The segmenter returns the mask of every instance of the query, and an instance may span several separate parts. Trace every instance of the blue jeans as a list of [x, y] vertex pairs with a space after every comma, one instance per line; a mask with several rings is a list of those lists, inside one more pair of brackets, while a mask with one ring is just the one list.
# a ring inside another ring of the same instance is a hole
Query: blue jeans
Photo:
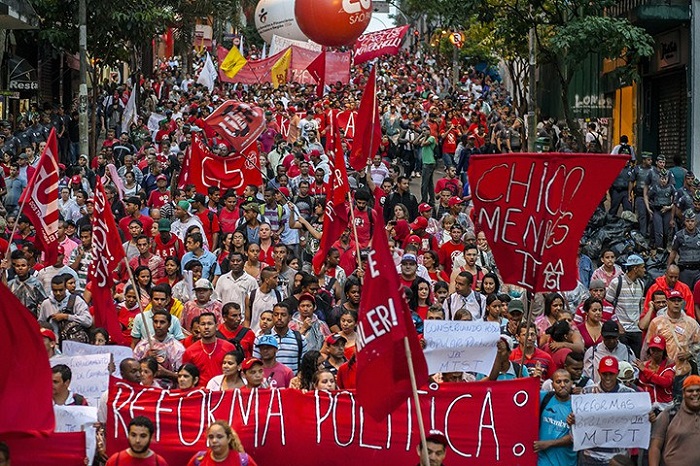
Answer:
[[421, 203], [427, 203], [431, 205], [435, 205], [435, 199], [433, 177], [433, 173], [435, 168], [435, 164], [423, 164], [421, 174]]

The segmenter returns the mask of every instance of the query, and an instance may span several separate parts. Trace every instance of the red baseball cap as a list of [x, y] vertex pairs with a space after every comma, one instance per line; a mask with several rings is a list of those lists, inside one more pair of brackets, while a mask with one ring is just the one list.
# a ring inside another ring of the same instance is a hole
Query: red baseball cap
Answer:
[[347, 339], [339, 333], [335, 333], [328, 336], [325, 340], [325, 342], [329, 345], [333, 345], [339, 342], [340, 341], [347, 342]]
[[281, 193], [286, 197], [289, 198], [290, 196], [291, 195], [288, 187], [283, 186], [278, 189], [278, 191]]
[[410, 224], [410, 226], [413, 230], [420, 229], [424, 229], [428, 227], [428, 221], [425, 217], [419, 216]]
[[421, 243], [422, 241], [420, 237], [416, 235], [409, 235], [406, 241], [407, 244], [412, 243]]
[[464, 202], [461, 198], [457, 197], [451, 197], [448, 202], [449, 207], [452, 207], [463, 203]]
[[71, 179], [71, 183], [76, 184], [82, 183], [81, 182], [81, 176], [79, 175], [73, 175]]
[[664, 337], [660, 335], [656, 335], [650, 340], [648, 344], [648, 348], [657, 348], [663, 351], [666, 347], [666, 341]]
[[309, 293], [302, 293], [298, 299], [298, 300], [300, 304], [302, 301], [309, 301], [315, 304], [315, 299], [313, 295]]
[[598, 372], [602, 374], [603, 373], [612, 373], [616, 374], [619, 373], [619, 365], [618, 361], [615, 357], [609, 356], [605, 356], [600, 360]]
[[250, 369], [253, 365], [258, 364], [263, 365], [263, 363], [260, 359], [256, 358], [251, 358], [244, 360], [241, 364], [241, 370], [245, 372], [246, 371]]
[[683, 299], [683, 296], [681, 292], [677, 290], [670, 290], [670, 291], [667, 296], [667, 297], [669, 300], [674, 299]]
[[432, 210], [432, 206], [426, 203], [421, 203], [418, 207], [418, 211], [422, 213], [424, 212], [428, 212]]
[[50, 341], [57, 342], [57, 340], [56, 336], [54, 332], [50, 330], [45, 328], [41, 328], [40, 331], [42, 337], [48, 338]]

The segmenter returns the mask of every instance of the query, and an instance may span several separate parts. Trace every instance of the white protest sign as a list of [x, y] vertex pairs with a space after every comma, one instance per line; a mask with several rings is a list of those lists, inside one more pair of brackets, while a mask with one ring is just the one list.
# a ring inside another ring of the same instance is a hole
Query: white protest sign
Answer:
[[598, 447], [613, 448], [648, 448], [650, 440], [651, 426], [648, 416], [652, 408], [649, 393], [608, 393], [572, 395], [572, 410], [575, 416], [575, 423], [572, 428], [574, 451]]
[[425, 320], [424, 325], [424, 336], [426, 344], [424, 352], [428, 366], [429, 373], [460, 372], [475, 372], [488, 375], [496, 358], [497, 344], [500, 337], [500, 327], [496, 322], [465, 321]]
[[109, 353], [113, 355], [115, 367], [115, 376], [121, 378], [119, 367], [120, 364], [124, 359], [133, 357], [133, 352], [130, 347], [115, 345], [107, 345], [101, 346], [93, 345], [67, 340], [63, 342], [62, 350], [62, 354], [66, 356], [88, 355]]
[[269, 57], [291, 46], [296, 46], [305, 49], [312, 50], [316, 52], [322, 52], [322, 46], [312, 41], [303, 41], [295, 40], [283, 37], [277, 35], [273, 35], [270, 46]]
[[90, 406], [97, 407], [100, 396], [108, 389], [109, 379], [108, 367], [111, 357], [109, 353], [104, 354], [72, 356], [56, 356], [50, 360], [52, 367], [58, 364], [65, 364], [72, 370], [72, 380], [69, 388], [75, 393], [82, 395], [87, 399]]
[[86, 455], [91, 461], [94, 457], [96, 446], [96, 430], [94, 425], [97, 421], [97, 408], [92, 406], [54, 406], [54, 410], [56, 422], [55, 432], [79, 432], [84, 431], [86, 435]]

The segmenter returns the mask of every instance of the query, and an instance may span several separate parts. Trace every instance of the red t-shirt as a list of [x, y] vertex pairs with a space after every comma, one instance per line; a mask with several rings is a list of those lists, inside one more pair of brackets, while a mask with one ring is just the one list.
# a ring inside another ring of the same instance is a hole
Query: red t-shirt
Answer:
[[164, 458], [156, 453], [146, 458], [134, 458], [125, 451], [121, 451], [111, 456], [106, 463], [106, 466], [159, 466], [168, 466], [168, 464]]
[[451, 275], [452, 271], [453, 262], [454, 258], [463, 252], [464, 246], [461, 242], [456, 244], [455, 245], [452, 241], [448, 241], [441, 246], [438, 252], [439, 262], [442, 266], [446, 274]]
[[453, 196], [459, 196], [461, 191], [461, 184], [459, 180], [455, 178], [451, 179], [447, 178], [441, 178], [436, 182], [435, 189], [435, 194], [440, 193], [444, 189], [448, 189]]
[[167, 243], [163, 243], [160, 234], [155, 237], [155, 249], [154, 253], [164, 259], [170, 256], [176, 256], [181, 260], [185, 252], [185, 248], [183, 242], [176, 235], [172, 234], [170, 239]]
[[[368, 246], [371, 238], [373, 223], [376, 223], [376, 211], [367, 207], [363, 212], [354, 207], [354, 216], [356, 229], [359, 243], [361, 248], [364, 248]], [[373, 215], [373, 219], [370, 219], [369, 215]]]
[[215, 343], [207, 344], [200, 340], [187, 348], [183, 356], [183, 364], [188, 362], [192, 363], [200, 369], [200, 377], [199, 386], [206, 386], [209, 380], [215, 376], [222, 374], [222, 364], [225, 354], [236, 349], [234, 345], [227, 341], [222, 339], [217, 339]]
[[[523, 364], [528, 368], [535, 368], [538, 362], [542, 368], [542, 373], [541, 380], [543, 381], [551, 377], [556, 368], [555, 364], [551, 356], [547, 353], [539, 348], [535, 348], [535, 352], [530, 357], [526, 357]], [[510, 357], [510, 361], [520, 362], [522, 358], [522, 349], [520, 346], [513, 350]]]
[[224, 324], [220, 324], [217, 329], [228, 341], [232, 340], [236, 338], [246, 329], [248, 330], [243, 337], [238, 340], [245, 354], [245, 358], [250, 358], [253, 352], [255, 337], [255, 332], [241, 325], [234, 331], [229, 331]]
[[147, 202], [147, 205], [152, 208], [157, 208], [159, 209], [169, 202], [170, 202], [170, 192], [168, 191], [162, 192], [158, 190], [155, 190], [150, 193], [149, 198]]
[[[138, 214], [141, 215], [137, 218], [142, 224], [144, 234], [149, 235], [154, 221], [151, 217], [142, 214]], [[129, 231], [128, 227], [130, 222], [134, 219], [132, 216], [126, 216], [120, 220], [118, 225], [119, 229], [123, 232], [126, 238], [129, 238]]]
[[227, 208], [223, 208], [219, 214], [218, 223], [220, 227], [222, 234], [233, 233], [236, 229], [236, 224], [240, 216], [238, 209], [234, 209], [233, 211], [229, 211]]
[[132, 339], [131, 332], [134, 318], [141, 313], [138, 304], [131, 310], [127, 309], [124, 303], [120, 303], [118, 307], [118, 318], [120, 325], [125, 341], [130, 342]]
[[197, 217], [199, 218], [202, 223], [209, 244], [211, 245], [212, 249], [216, 247], [213, 243], [213, 234], [219, 232], [221, 228], [217, 214], [213, 212], [208, 209], [204, 210], [206, 211], [196, 213]]
[[347, 362], [340, 366], [337, 373], [336, 378], [337, 385], [339, 389], [356, 389], [356, 363], [350, 364], [350, 362]]

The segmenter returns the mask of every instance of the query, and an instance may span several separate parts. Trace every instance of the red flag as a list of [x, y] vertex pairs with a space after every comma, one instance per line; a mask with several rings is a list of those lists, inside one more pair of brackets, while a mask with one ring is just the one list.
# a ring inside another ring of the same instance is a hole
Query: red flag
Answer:
[[221, 157], [212, 153], [197, 133], [192, 136], [192, 143], [182, 167], [187, 167], [186, 177], [179, 179], [194, 184], [198, 192], [206, 192], [209, 187], [214, 186], [224, 189], [234, 189], [239, 195], [243, 193], [246, 186], [250, 184], [260, 186], [263, 182], [259, 166], [257, 141], [242, 150], [240, 155], [229, 157]]
[[331, 161], [333, 164], [329, 181], [331, 189], [326, 201], [322, 235], [320, 242], [319, 249], [314, 256], [312, 260], [313, 269], [318, 274], [330, 249], [339, 238], [348, 226], [349, 220], [346, 199], [349, 192], [349, 186], [340, 136], [336, 133], [333, 137], [335, 144], [335, 150], [328, 153], [334, 157]]
[[376, 96], [376, 65], [371, 71], [363, 93], [357, 117], [357, 126], [355, 130], [356, 137], [354, 138], [349, 158], [349, 165], [357, 171], [360, 171], [366, 167], [368, 160], [376, 154], [381, 142], [382, 135]]
[[254, 144], [259, 136], [265, 129], [264, 113], [262, 108], [233, 100], [228, 100], [217, 108], [212, 114], [205, 119], [205, 123], [211, 127], [220, 136], [227, 141], [229, 145], [239, 151]]
[[[418, 388], [428, 382], [428, 370], [407, 303], [401, 291], [400, 281], [390, 251], [382, 217], [378, 215], [379, 223], [375, 226], [371, 249], [368, 256], [357, 326], [357, 397], [359, 403], [371, 417], [377, 420], [384, 419], [412, 395], [412, 388], [409, 376], [409, 364], [413, 365]], [[404, 338], [408, 338], [412, 361], [408, 360], [406, 356]], [[377, 396], [377, 387], [387, 387], [382, 396]]]
[[58, 149], [57, 140], [54, 127], [48, 137], [46, 146], [41, 156], [35, 172], [27, 187], [20, 198], [19, 205], [23, 203], [26, 196], [26, 208], [22, 211], [30, 220], [36, 231], [36, 247], [45, 253], [44, 263], [48, 265], [56, 264], [58, 253], [58, 234], [59, 220], [58, 197], [59, 172]]
[[580, 240], [589, 218], [627, 161], [626, 157], [604, 154], [514, 153], [505, 158], [493, 155], [475, 155], [470, 159], [469, 178], [477, 223], [481, 226], [490, 244], [505, 283], [513, 283], [535, 292], [571, 290], [577, 286], [577, 252]]
[[326, 52], [325, 47], [318, 56], [308, 65], [306, 69], [317, 83], [317, 96], [322, 98], [325, 83], [326, 63]]
[[0, 399], [0, 433], [19, 432], [35, 434], [52, 432], [55, 426], [52, 393], [52, 374], [46, 349], [36, 319], [4, 284], [0, 284], [0, 353], [5, 355], [0, 373], [0, 385], [2, 392]]
[[98, 175], [94, 192], [94, 211], [92, 217], [93, 238], [92, 243], [92, 253], [94, 258], [88, 270], [88, 279], [92, 284], [92, 291], [95, 326], [105, 328], [108, 332], [112, 341], [118, 344], [129, 344], [124, 341], [111, 289], [113, 285], [112, 273], [125, 258], [124, 250], [120, 239], [112, 212], [107, 202], [101, 179]]

